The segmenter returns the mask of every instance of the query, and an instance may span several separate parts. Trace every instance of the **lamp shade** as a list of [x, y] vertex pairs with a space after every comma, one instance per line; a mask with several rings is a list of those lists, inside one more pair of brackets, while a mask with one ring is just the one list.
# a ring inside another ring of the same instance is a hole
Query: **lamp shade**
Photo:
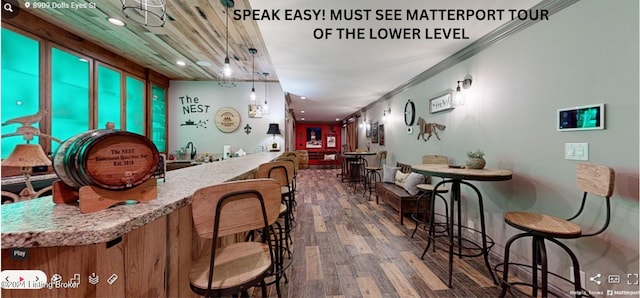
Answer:
[[29, 167], [51, 165], [52, 163], [50, 159], [46, 155], [43, 150], [41, 146], [37, 144], [18, 144], [8, 158], [2, 161], [2, 166], [17, 167]]
[[267, 133], [268, 134], [273, 134], [271, 135], [279, 134], [277, 135], [281, 134], [278, 123], [270, 123], [269, 126]]

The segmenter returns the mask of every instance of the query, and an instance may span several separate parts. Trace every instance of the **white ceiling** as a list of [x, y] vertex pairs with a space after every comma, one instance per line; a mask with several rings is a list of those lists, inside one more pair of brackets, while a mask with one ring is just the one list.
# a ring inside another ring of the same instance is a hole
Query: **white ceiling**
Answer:
[[[511, 20], [510, 12], [505, 11], [501, 21], [424, 21], [407, 21], [406, 11], [417, 9], [527, 9], [537, 4], [539, 0], [510, 1], [506, 0], [459, 0], [455, 1], [435, 0], [392, 1], [370, 0], [324, 0], [249, 0], [252, 9], [279, 9], [280, 21], [261, 20], [257, 22], [272, 62], [284, 91], [289, 93], [297, 120], [314, 121], [334, 121], [338, 118], [343, 119], [382, 97], [386, 93], [406, 82], [501, 25]], [[382, 28], [420, 28], [421, 39], [412, 40], [408, 39], [369, 39], [369, 30], [376, 32]], [[467, 39], [426, 40], [423, 35], [425, 28], [464, 28]], [[330, 21], [331, 9], [370, 9], [369, 20]], [[292, 21], [284, 20], [286, 9], [315, 9], [324, 11], [324, 20]], [[337, 28], [365, 28], [365, 39], [339, 39]], [[376, 20], [376, 12], [380, 9], [399, 9], [401, 20]], [[325, 39], [316, 39], [313, 31], [318, 28], [332, 28], [333, 34]], [[303, 95], [308, 100], [300, 100]], [[302, 115], [301, 110], [307, 111]]]

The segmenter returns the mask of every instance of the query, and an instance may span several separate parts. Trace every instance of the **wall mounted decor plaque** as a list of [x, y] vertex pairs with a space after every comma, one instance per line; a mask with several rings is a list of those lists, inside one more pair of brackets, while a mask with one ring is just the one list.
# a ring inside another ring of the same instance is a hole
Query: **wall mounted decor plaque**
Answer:
[[216, 113], [214, 118], [216, 126], [219, 130], [226, 133], [230, 133], [236, 130], [240, 125], [240, 114], [234, 109], [230, 107], [224, 107], [219, 109]]

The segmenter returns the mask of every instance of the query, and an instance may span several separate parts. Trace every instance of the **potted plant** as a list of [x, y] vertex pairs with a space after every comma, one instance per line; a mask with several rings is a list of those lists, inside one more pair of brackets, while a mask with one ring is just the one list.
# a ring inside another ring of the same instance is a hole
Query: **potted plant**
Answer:
[[471, 151], [467, 152], [466, 168], [471, 169], [482, 169], [486, 166], [486, 162], [483, 157], [485, 153], [481, 150], [477, 150], [475, 151]]

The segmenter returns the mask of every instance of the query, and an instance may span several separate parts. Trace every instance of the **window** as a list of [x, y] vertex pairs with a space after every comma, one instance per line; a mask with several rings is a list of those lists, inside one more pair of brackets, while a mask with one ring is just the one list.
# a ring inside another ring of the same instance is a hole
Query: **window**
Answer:
[[126, 130], [132, 132], [143, 135], [145, 134], [144, 129], [145, 125], [144, 100], [144, 82], [133, 77], [127, 75], [126, 80]]
[[121, 121], [121, 75], [119, 71], [110, 68], [103, 65], [98, 65], [97, 82], [97, 128], [104, 128], [107, 122], [114, 122], [116, 125], [116, 129], [121, 129], [120, 125]]
[[[2, 28], [1, 34], [1, 51], [2, 77], [1, 82], [2, 86], [1, 91], [1, 114], [2, 122], [17, 117], [35, 114], [39, 111], [40, 101], [40, 88], [39, 84], [40, 78], [39, 72], [40, 54], [40, 42], [36, 40], [4, 28]], [[2, 158], [7, 158], [16, 145], [25, 142], [21, 137], [17, 136], [2, 139], [1, 154]], [[1, 131], [3, 135], [16, 132], [20, 124], [13, 124], [2, 126]], [[38, 137], [34, 137], [32, 143], [39, 143]]]
[[[51, 135], [63, 141], [75, 135], [86, 131], [90, 129], [90, 111], [89, 107], [90, 95], [90, 64], [88, 60], [82, 57], [78, 56], [57, 48], [51, 48], [51, 57]], [[52, 152], [56, 151], [59, 145], [57, 142], [51, 142], [51, 148]]]

